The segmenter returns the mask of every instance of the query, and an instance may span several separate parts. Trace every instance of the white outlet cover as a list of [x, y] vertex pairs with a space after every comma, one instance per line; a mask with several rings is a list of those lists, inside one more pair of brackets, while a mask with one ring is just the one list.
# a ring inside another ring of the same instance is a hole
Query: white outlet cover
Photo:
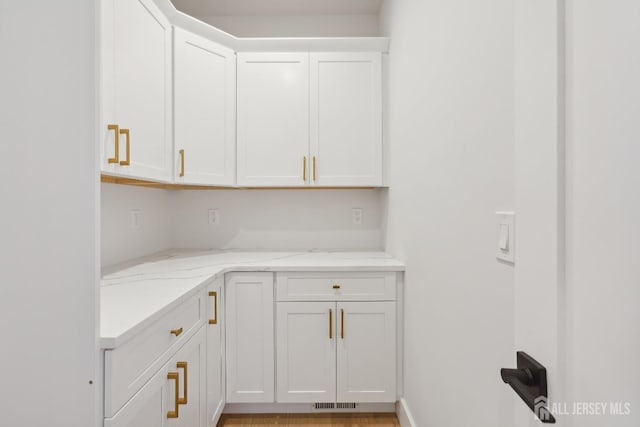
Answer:
[[218, 209], [209, 209], [208, 212], [208, 223], [211, 225], [217, 225], [219, 221], [219, 216]]
[[141, 213], [139, 209], [133, 209], [135, 210], [131, 210], [131, 218], [130, 216], [131, 222], [131, 229], [134, 230], [138, 230], [141, 228], [140, 219]]
[[496, 213], [496, 258], [503, 261], [511, 263], [515, 263], [515, 212], [510, 212], [500, 211]]
[[355, 225], [361, 225], [363, 221], [363, 209], [361, 208], [353, 208], [352, 211], [352, 223]]

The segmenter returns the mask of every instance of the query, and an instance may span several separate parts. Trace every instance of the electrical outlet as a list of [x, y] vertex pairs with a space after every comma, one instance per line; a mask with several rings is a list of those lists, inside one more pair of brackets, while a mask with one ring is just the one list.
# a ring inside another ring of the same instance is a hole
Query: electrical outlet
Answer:
[[362, 225], [363, 219], [363, 209], [361, 208], [353, 208], [352, 211], [352, 223], [355, 225]]
[[219, 218], [218, 209], [209, 209], [208, 212], [208, 224], [213, 225], [217, 225], [219, 221]]
[[139, 230], [141, 227], [141, 222], [140, 224], [141, 216], [141, 211], [138, 209], [132, 209], [130, 213], [130, 221], [131, 229], [134, 230]]

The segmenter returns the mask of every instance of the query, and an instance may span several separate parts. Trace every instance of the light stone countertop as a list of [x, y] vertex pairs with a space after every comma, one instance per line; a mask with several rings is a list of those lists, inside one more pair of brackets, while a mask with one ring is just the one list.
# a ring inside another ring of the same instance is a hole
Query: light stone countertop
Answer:
[[177, 250], [167, 251], [112, 269], [104, 275], [101, 281], [100, 302], [101, 349], [109, 349], [117, 347], [156, 321], [166, 313], [201, 290], [207, 283], [225, 273], [236, 271], [404, 271], [404, 264], [383, 252], [251, 252], [229, 251], [196, 251]]

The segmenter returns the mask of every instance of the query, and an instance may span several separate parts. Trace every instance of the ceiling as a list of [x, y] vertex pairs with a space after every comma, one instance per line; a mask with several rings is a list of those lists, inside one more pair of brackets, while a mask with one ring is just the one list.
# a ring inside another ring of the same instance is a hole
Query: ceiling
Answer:
[[183, 12], [196, 17], [201, 16], [291, 16], [300, 15], [305, 16], [312, 15], [377, 15], [383, 0], [172, 0], [177, 9]]

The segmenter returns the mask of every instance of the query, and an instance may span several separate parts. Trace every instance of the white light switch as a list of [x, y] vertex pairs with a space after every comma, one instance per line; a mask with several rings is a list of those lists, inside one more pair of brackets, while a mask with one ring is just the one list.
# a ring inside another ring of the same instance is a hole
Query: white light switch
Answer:
[[502, 251], [508, 251], [509, 227], [507, 224], [500, 224], [499, 239], [499, 249]]
[[513, 263], [514, 261], [514, 223], [515, 216], [514, 212], [496, 212], [497, 220], [497, 250], [496, 257], [501, 260]]

